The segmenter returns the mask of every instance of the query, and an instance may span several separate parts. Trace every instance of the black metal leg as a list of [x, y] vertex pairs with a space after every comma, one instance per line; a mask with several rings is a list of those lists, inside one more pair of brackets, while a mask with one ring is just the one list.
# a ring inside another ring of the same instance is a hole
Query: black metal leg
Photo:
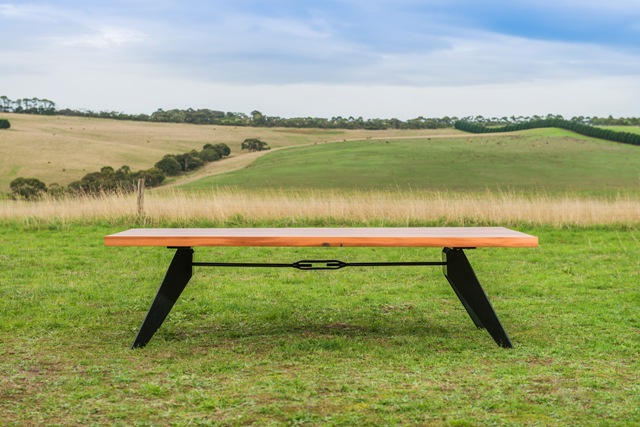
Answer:
[[470, 316], [477, 328], [486, 328], [489, 333], [499, 346], [509, 348], [513, 347], [495, 312], [462, 249], [458, 249], [444, 248], [443, 254], [446, 264], [443, 268], [444, 274]]
[[165, 319], [191, 278], [192, 274], [193, 248], [185, 247], [187, 248], [178, 248], [161, 284], [156, 296], [138, 333], [131, 348], [137, 348], [144, 347], [149, 341]]

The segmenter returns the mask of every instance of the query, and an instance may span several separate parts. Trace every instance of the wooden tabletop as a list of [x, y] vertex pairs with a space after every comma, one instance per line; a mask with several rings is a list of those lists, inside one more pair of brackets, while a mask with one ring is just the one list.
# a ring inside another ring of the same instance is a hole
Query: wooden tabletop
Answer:
[[455, 248], [478, 247], [538, 247], [538, 237], [501, 227], [422, 227], [400, 228], [389, 228], [155, 228], [133, 229], [106, 236], [104, 242], [106, 246], [157, 246], [180, 247], [215, 246], [249, 246], [312, 247], [316, 246], [333, 247], [448, 247]]

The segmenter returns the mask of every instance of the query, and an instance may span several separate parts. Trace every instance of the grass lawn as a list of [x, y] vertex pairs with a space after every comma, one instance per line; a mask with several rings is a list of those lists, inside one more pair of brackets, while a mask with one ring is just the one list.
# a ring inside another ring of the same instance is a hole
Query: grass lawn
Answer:
[[[485, 331], [476, 330], [438, 268], [346, 269], [332, 272], [262, 269], [196, 269], [193, 279], [163, 325], [145, 349], [133, 351], [129, 348], [173, 253], [163, 248], [106, 248], [102, 244], [103, 235], [130, 227], [124, 224], [98, 225], [66, 224], [26, 228], [22, 223], [5, 221], [0, 229], [0, 413], [3, 425], [224, 425], [323, 425], [548, 426], [637, 426], [640, 422], [640, 232], [634, 229], [610, 228], [520, 229], [540, 237], [538, 249], [480, 249], [467, 254], [516, 348], [500, 349]], [[440, 259], [437, 249], [200, 248], [196, 252], [197, 261], [266, 260], [288, 262], [306, 258], [336, 258], [345, 261]]]
[[180, 187], [189, 190], [201, 190], [219, 186], [229, 186], [245, 189], [286, 188], [399, 189], [403, 190], [472, 191], [491, 189], [511, 189], [519, 191], [549, 192], [612, 193], [619, 191], [637, 191], [640, 183], [640, 147], [581, 137], [569, 132], [556, 129], [543, 129], [512, 134], [478, 137], [383, 140], [323, 144], [280, 150], [259, 158], [247, 168], [220, 175], [206, 177]]

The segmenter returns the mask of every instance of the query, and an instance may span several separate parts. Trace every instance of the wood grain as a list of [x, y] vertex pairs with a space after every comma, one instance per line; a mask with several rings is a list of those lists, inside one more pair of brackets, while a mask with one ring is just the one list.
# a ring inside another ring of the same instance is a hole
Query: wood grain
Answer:
[[133, 229], [106, 236], [104, 242], [106, 246], [169, 246], [173, 247], [228, 246], [323, 247], [450, 247], [454, 248], [475, 247], [538, 247], [538, 237], [501, 227], [413, 227], [411, 228], [205, 228], [161, 228]]

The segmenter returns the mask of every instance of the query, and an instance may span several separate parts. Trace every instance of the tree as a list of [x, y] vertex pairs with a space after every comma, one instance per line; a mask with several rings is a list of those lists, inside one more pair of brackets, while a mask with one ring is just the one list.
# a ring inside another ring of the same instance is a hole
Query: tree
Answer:
[[4, 96], [0, 96], [0, 111], [5, 112], [11, 112], [11, 106], [12, 102], [7, 96], [3, 95]]
[[0, 129], [9, 129], [11, 126], [9, 120], [5, 119], [0, 119]]
[[37, 198], [47, 191], [46, 184], [39, 180], [35, 178], [26, 178], [20, 177], [15, 179], [10, 183], [10, 187], [13, 194], [15, 196], [27, 199], [28, 200], [32, 200]]
[[158, 185], [164, 181], [165, 175], [162, 170], [156, 168], [152, 168], [147, 170], [141, 170], [132, 174], [133, 182], [137, 182], [138, 179], [144, 179], [146, 187], [153, 187]]
[[215, 145], [208, 143], [203, 146], [204, 151], [205, 150], [210, 149], [217, 151], [220, 156], [220, 158], [226, 157], [230, 155], [231, 151], [227, 144], [221, 143], [215, 144]]
[[268, 144], [258, 139], [253, 138], [249, 138], [244, 140], [244, 141], [241, 145], [241, 150], [247, 150], [251, 152], [269, 150], [270, 148]]
[[175, 156], [171, 155], [165, 155], [162, 160], [161, 160], [154, 165], [154, 167], [164, 172], [168, 176], [174, 176], [179, 174], [182, 170], [181, 164], [176, 158]]
[[203, 160], [199, 158], [199, 153], [194, 150], [194, 151], [188, 153], [184, 153], [176, 156], [176, 158], [181, 166], [182, 171], [187, 172], [198, 168], [203, 166], [204, 162]]
[[256, 110], [255, 110], [251, 112], [251, 119], [254, 126], [262, 126], [264, 125], [266, 120], [264, 116], [260, 111]]
[[198, 157], [204, 161], [205, 162], [212, 162], [220, 159], [222, 157], [221, 156], [218, 151], [212, 148], [205, 148], [199, 153]]
[[64, 196], [65, 188], [57, 183], [52, 183], [48, 185], [47, 192], [49, 196], [49, 197], [56, 198], [60, 198]]

